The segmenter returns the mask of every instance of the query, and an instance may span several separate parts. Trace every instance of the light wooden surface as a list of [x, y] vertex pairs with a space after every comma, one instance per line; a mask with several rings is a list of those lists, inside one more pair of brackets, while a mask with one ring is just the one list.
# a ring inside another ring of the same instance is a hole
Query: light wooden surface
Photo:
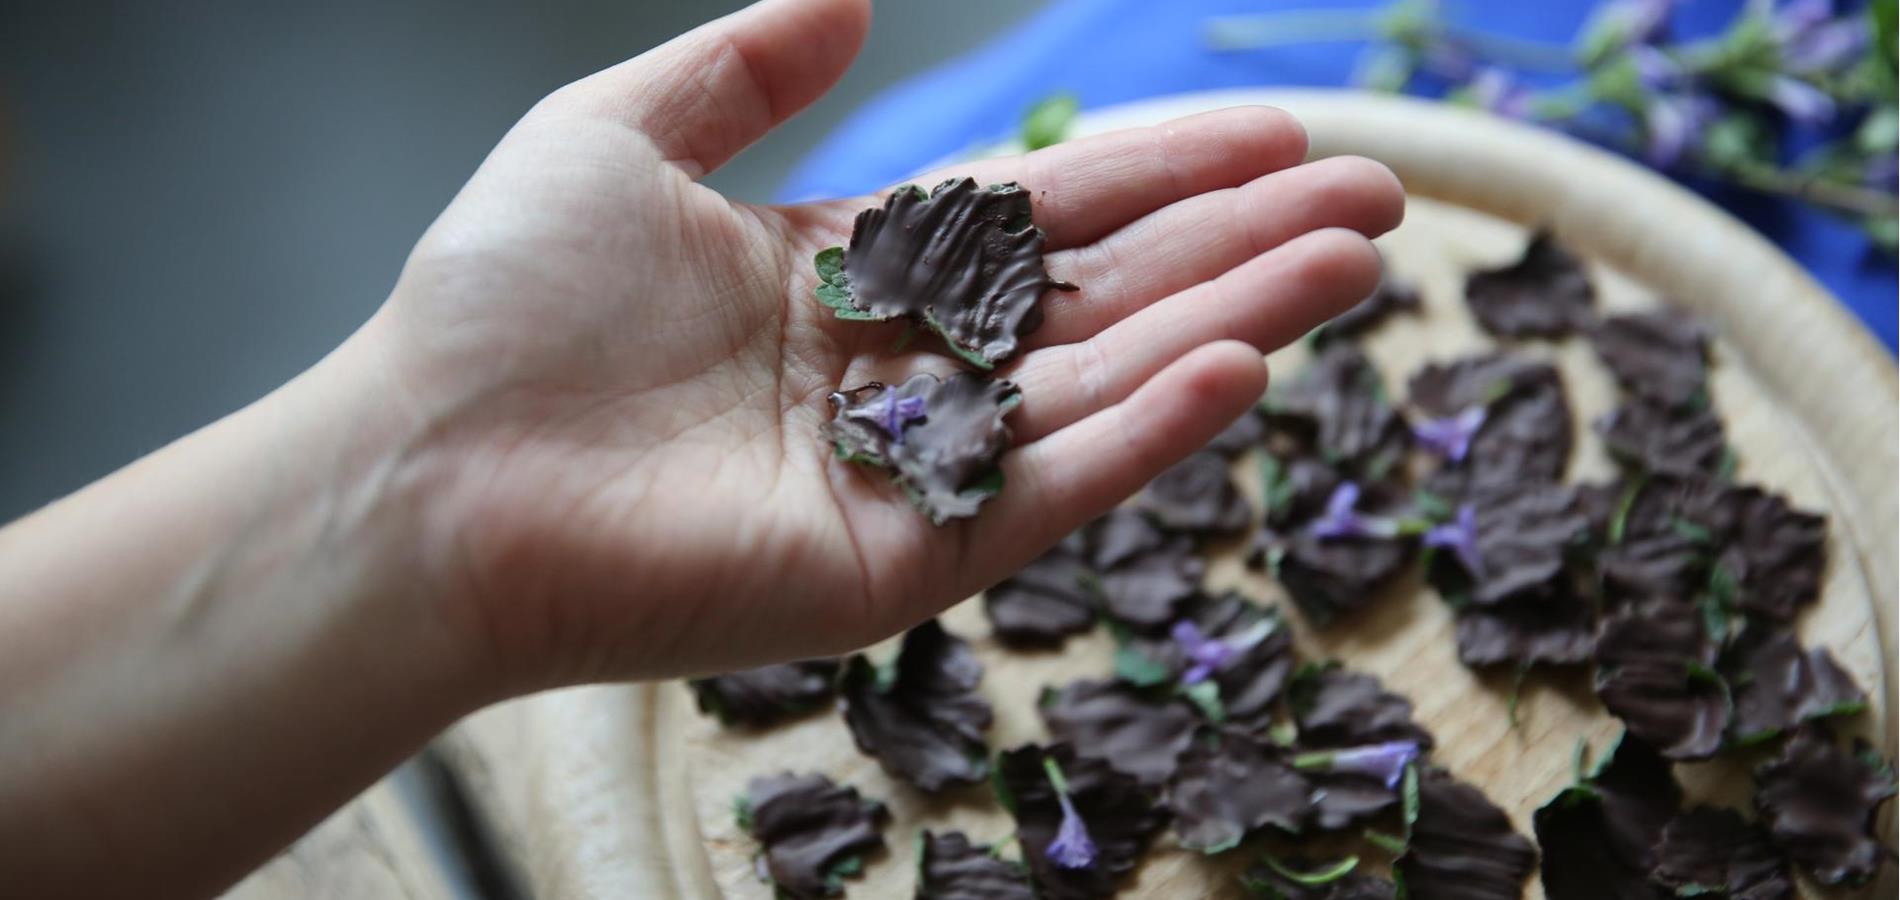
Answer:
[[224, 900], [459, 900], [449, 878], [429, 852], [413, 808], [401, 797], [390, 779], [383, 780], [323, 822], [303, 838], [222, 896]]
[[[1805, 640], [1827, 645], [1872, 694], [1872, 708], [1855, 726], [1892, 754], [1896, 575], [1896, 392], [1894, 362], [1850, 316], [1792, 263], [1743, 226], [1658, 177], [1579, 144], [1475, 114], [1397, 99], [1315, 92], [1233, 92], [1144, 103], [1087, 116], [1082, 130], [1097, 131], [1224, 105], [1267, 102], [1290, 108], [1308, 122], [1315, 156], [1360, 152], [1392, 165], [1414, 197], [1405, 226], [1380, 242], [1392, 268], [1424, 286], [1428, 309], [1419, 323], [1396, 321], [1366, 342], [1397, 396], [1408, 373], [1427, 360], [1455, 357], [1487, 345], [1461, 308], [1463, 273], [1513, 258], [1530, 223], [1547, 223], [1592, 260], [1604, 306], [1635, 309], [1666, 296], [1712, 320], [1720, 332], [1711, 389], [1741, 456], [1740, 478], [1763, 483], [1831, 516], [1831, 561], [1823, 602], [1801, 622]], [[771, 893], [751, 876], [750, 843], [731, 821], [729, 801], [752, 774], [788, 768], [823, 772], [891, 805], [890, 849], [848, 891], [858, 897], [907, 897], [914, 882], [911, 837], [920, 826], [962, 828], [981, 840], [1000, 840], [1011, 825], [981, 788], [933, 801], [893, 781], [854, 748], [839, 716], [822, 714], [757, 736], [730, 733], [695, 713], [683, 685], [661, 684], [573, 689], [507, 704], [470, 718], [446, 738], [444, 749], [475, 789], [475, 802], [535, 896], [562, 900], [611, 897], [766, 898]], [[1517, 729], [1507, 725], [1505, 682], [1476, 677], [1456, 662], [1449, 612], [1422, 587], [1335, 633], [1315, 634], [1293, 613], [1300, 649], [1308, 657], [1337, 657], [1409, 695], [1441, 742], [1436, 761], [1486, 789], [1528, 835], [1530, 813], [1568, 781], [1571, 751], [1580, 736], [1599, 748], [1618, 728], [1590, 694], [1586, 675], [1534, 676], [1526, 686]], [[1100, 629], [1058, 654], [1006, 654], [990, 643], [979, 607], [968, 602], [945, 615], [948, 629], [975, 642], [987, 668], [984, 691], [996, 707], [995, 748], [1044, 737], [1032, 701], [1042, 686], [1109, 672], [1109, 642]], [[1210, 864], [1163, 837], [1128, 888], [1129, 897], [1237, 896], [1230, 865]], [[1581, 426], [1613, 403], [1613, 386], [1583, 341], [1527, 348], [1562, 367]], [[1740, 764], [1718, 762], [1678, 767], [1692, 795], [1745, 804], [1751, 786]], [[1264, 602], [1284, 602], [1277, 587], [1241, 568], [1236, 546], [1216, 555], [1210, 586], [1236, 586]], [[1595, 436], [1583, 427], [1571, 478], [1592, 479], [1612, 470]], [[1894, 897], [1893, 869], [1860, 896]], [[1278, 378], [1297, 368], [1301, 349], [1275, 356]], [[1252, 471], [1236, 473], [1258, 498]], [[1892, 807], [1883, 824], [1892, 841]]]

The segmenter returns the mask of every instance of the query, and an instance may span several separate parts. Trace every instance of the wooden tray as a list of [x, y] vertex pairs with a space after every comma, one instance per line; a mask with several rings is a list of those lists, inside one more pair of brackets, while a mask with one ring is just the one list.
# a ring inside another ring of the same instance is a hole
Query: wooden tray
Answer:
[[[1400, 175], [1413, 199], [1405, 226], [1379, 242], [1395, 272], [1422, 285], [1428, 308], [1418, 322], [1396, 320], [1367, 339], [1367, 348], [1395, 390], [1422, 361], [1459, 356], [1488, 344], [1461, 307], [1464, 272], [1515, 258], [1529, 224], [1547, 224], [1590, 259], [1605, 308], [1643, 307], [1665, 296], [1708, 318], [1720, 330], [1711, 390], [1740, 456], [1740, 478], [1768, 485], [1831, 517], [1831, 563], [1824, 600], [1801, 624], [1805, 640], [1827, 645], [1871, 693], [1871, 709], [1855, 725], [1892, 755], [1896, 581], [1896, 373], [1893, 361], [1839, 304], [1770, 244], [1704, 201], [1635, 165], [1544, 131], [1429, 103], [1340, 92], [1241, 91], [1179, 97], [1106, 110], [1084, 117], [1081, 132], [1102, 131], [1232, 104], [1267, 103], [1291, 109], [1308, 123], [1314, 156], [1356, 153], [1383, 160]], [[728, 802], [753, 774], [784, 769], [820, 771], [887, 802], [894, 815], [884, 854], [847, 891], [856, 897], [908, 897], [915, 881], [912, 836], [919, 826], [962, 828], [979, 840], [999, 840], [1012, 826], [981, 788], [934, 800], [893, 781], [854, 748], [839, 716], [821, 715], [756, 735], [727, 731], [694, 712], [685, 687], [672, 683], [570, 689], [503, 705], [467, 719], [443, 743], [527, 889], [540, 898], [767, 898], [748, 865], [752, 844], [733, 823]], [[1289, 615], [1306, 658], [1337, 657], [1409, 695], [1441, 744], [1435, 760], [1485, 788], [1528, 836], [1530, 813], [1569, 781], [1571, 752], [1580, 736], [1599, 748], [1619, 729], [1590, 694], [1586, 673], [1533, 676], [1524, 689], [1517, 729], [1506, 722], [1507, 683], [1475, 676], [1456, 662], [1449, 613], [1429, 589], [1390, 601], [1339, 633], [1314, 634], [1296, 612]], [[983, 690], [996, 707], [993, 748], [1043, 738], [1032, 701], [1043, 686], [1110, 671], [1108, 638], [1099, 629], [1059, 654], [1008, 654], [995, 647], [976, 603], [946, 613], [946, 627], [976, 643], [987, 667]], [[1233, 864], [1211, 864], [1162, 837], [1126, 890], [1128, 897], [1238, 896]], [[1615, 390], [1588, 347], [1577, 341], [1527, 347], [1562, 367], [1581, 426], [1609, 407]], [[1745, 805], [1750, 786], [1744, 766], [1720, 762], [1678, 767], [1692, 795]], [[1232, 547], [1210, 565], [1210, 587], [1236, 586], [1263, 602], [1282, 602], [1277, 586], [1242, 569]], [[1612, 467], [1588, 427], [1580, 427], [1573, 481], [1608, 475]], [[1301, 348], [1274, 356], [1280, 377], [1300, 364]], [[1890, 868], [1863, 896], [1895, 896]], [[1258, 495], [1254, 473], [1241, 470], [1240, 482]], [[1892, 842], [1892, 804], [1882, 826]], [[1534, 878], [1526, 896], [1543, 897]]]

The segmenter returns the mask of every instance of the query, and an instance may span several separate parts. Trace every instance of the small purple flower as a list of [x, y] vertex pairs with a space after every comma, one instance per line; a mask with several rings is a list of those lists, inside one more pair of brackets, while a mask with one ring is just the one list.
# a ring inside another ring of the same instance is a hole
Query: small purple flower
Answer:
[[1207, 638], [1193, 621], [1183, 619], [1175, 623], [1171, 631], [1171, 637], [1182, 649], [1190, 665], [1181, 678], [1183, 684], [1194, 685], [1205, 681], [1239, 655], [1258, 644], [1272, 632], [1273, 622], [1263, 619], [1244, 631], [1226, 638]]
[[1207, 638], [1194, 622], [1185, 619], [1176, 622], [1171, 631], [1171, 637], [1182, 649], [1190, 665], [1180, 680], [1185, 684], [1197, 684], [1206, 680], [1235, 655], [1235, 650], [1222, 640]]
[[1400, 740], [1367, 746], [1344, 749], [1331, 754], [1330, 771], [1368, 775], [1381, 779], [1387, 789], [1394, 789], [1403, 777], [1405, 769], [1418, 758], [1420, 750], [1417, 742]]
[[1323, 514], [1311, 522], [1308, 527], [1311, 534], [1322, 539], [1339, 539], [1360, 537], [1389, 538], [1398, 534], [1398, 523], [1386, 518], [1360, 514], [1355, 509], [1361, 494], [1361, 489], [1354, 481], [1343, 481], [1333, 491], [1329, 497]]
[[1682, 161], [1692, 148], [1701, 144], [1708, 129], [1721, 114], [1721, 107], [1707, 95], [1699, 92], [1659, 93], [1651, 98], [1645, 123], [1648, 132], [1645, 156], [1652, 165], [1666, 169]]
[[1651, 89], [1670, 89], [1678, 86], [1685, 76], [1685, 71], [1678, 61], [1658, 48], [1647, 45], [1630, 48], [1629, 55], [1641, 83]]
[[877, 424], [891, 436], [893, 443], [899, 444], [903, 442], [904, 431], [909, 424], [925, 416], [926, 406], [924, 397], [916, 396], [899, 398], [896, 389], [892, 388], [884, 392], [874, 410]]
[[1414, 436], [1418, 443], [1452, 462], [1461, 462], [1467, 457], [1472, 440], [1488, 418], [1487, 408], [1482, 405], [1473, 405], [1452, 416], [1425, 421], [1413, 426]]
[[1472, 100], [1480, 107], [1497, 115], [1509, 118], [1524, 118], [1530, 113], [1531, 93], [1505, 70], [1491, 66], [1484, 66], [1479, 69], [1466, 86]]
[[1650, 44], [1662, 38], [1667, 28], [1669, 16], [1676, 0], [1612, 0], [1603, 5], [1598, 15], [1597, 29], [1607, 28], [1614, 29], [1615, 37], [1611, 49]]
[[1774, 75], [1771, 80], [1769, 100], [1792, 120], [1805, 123], [1818, 123], [1833, 119], [1836, 109], [1835, 103], [1830, 95], [1806, 81], [1790, 75]]
[[1043, 761], [1045, 770], [1056, 793], [1062, 814], [1057, 834], [1044, 851], [1048, 859], [1059, 867], [1067, 869], [1084, 869], [1094, 865], [1097, 850], [1083, 820], [1068, 796], [1068, 785], [1054, 759], [1045, 756]]
[[1470, 504], [1463, 504], [1458, 509], [1455, 517], [1452, 521], [1432, 526], [1423, 536], [1423, 543], [1429, 547], [1450, 549], [1468, 573], [1475, 577], [1483, 577], [1482, 559], [1477, 544], [1477, 532], [1475, 522], [1475, 508]]
[[1856, 61], [1868, 38], [1867, 30], [1858, 16], [1836, 15], [1830, 0], [1793, 0], [1771, 13], [1769, 28], [1779, 49], [1782, 66], [1789, 71], [1806, 74], [1813, 74], [1840, 71]]

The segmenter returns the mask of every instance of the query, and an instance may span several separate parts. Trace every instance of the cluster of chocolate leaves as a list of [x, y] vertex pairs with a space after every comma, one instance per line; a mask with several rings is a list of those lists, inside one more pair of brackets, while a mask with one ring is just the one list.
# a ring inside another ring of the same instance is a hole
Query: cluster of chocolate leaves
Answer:
[[[901, 318], [938, 334], [955, 356], [985, 373], [1016, 355], [1021, 339], [1041, 323], [1040, 297], [1049, 289], [1075, 290], [1075, 286], [1050, 278], [1043, 263], [1044, 233], [1032, 223], [1029, 192], [1014, 183], [979, 188], [972, 178], [947, 180], [928, 194], [913, 185], [896, 188], [883, 205], [859, 213], [847, 247], [832, 247], [816, 255], [817, 299], [843, 320], [882, 322]], [[841, 459], [884, 469], [933, 524], [975, 515], [980, 503], [1003, 487], [997, 460], [1010, 444], [1010, 432], [1002, 420], [1021, 398], [1011, 383], [966, 371], [945, 379], [920, 374], [895, 387], [873, 383], [831, 394], [833, 418], [822, 433]]]
[[[988, 780], [1017, 823], [1018, 860], [950, 831], [920, 837], [919, 898], [1108, 897], [1164, 828], [1185, 848], [1223, 854], [1250, 840], [1265, 853], [1243, 881], [1256, 895], [1281, 900], [1516, 898], [1539, 867], [1549, 898], [1792, 897], [1795, 866], [1823, 885], [1864, 883], [1892, 855], [1873, 833], [1876, 811], [1895, 792], [1892, 768], [1863, 745], [1849, 751], [1831, 737], [1828, 720], [1862, 711], [1866, 696], [1826, 650], [1801, 645], [1794, 619], [1818, 598], [1825, 567], [1825, 521], [1732, 477], [1733, 462], [1707, 388], [1708, 331], [1674, 310], [1599, 318], [1585, 268], [1549, 235], [1536, 236], [1518, 264], [1471, 275], [1466, 296], [1479, 324], [1503, 340], [1587, 335], [1626, 396], [1596, 427], [1625, 468], [1615, 482], [1577, 487], [1564, 481], [1574, 439], [1564, 383], [1554, 367], [1508, 350], [1427, 365], [1411, 377], [1400, 409], [1355, 339], [1418, 302], [1416, 292], [1394, 281], [1314, 335], [1314, 363], [1210, 444], [983, 595], [993, 637], [1012, 650], [1048, 650], [1104, 622], [1118, 644], [1113, 673], [1044, 689], [1037, 709], [1051, 740], [991, 755], [984, 736], [993, 717], [970, 646], [932, 621], [909, 632], [893, 660], [811, 661], [694, 682], [702, 708], [733, 724], [763, 726], [838, 701], [857, 746], [897, 779], [930, 793]], [[1416, 569], [1455, 611], [1458, 655], [1468, 667], [1518, 670], [1590, 667], [1601, 702], [1626, 725], [1618, 743], [1587, 769], [1533, 818], [1542, 855], [1481, 792], [1429, 763], [1434, 738], [1413, 720], [1411, 704], [1368, 675], [1297, 659], [1283, 615], [1237, 593], [1209, 594], [1201, 584], [1206, 549], [1251, 534], [1250, 563], [1269, 570], [1313, 625], [1344, 627]], [[881, 843], [882, 807], [815, 775], [755, 779], [739, 808], [762, 848], [759, 872], [788, 897], [833, 894]], [[1684, 809], [1671, 764], [1720, 754], [1757, 758], [1755, 816], [1705, 805]], [[1258, 514], [1230, 477], [1233, 461], [1250, 453], [1258, 460], [1265, 509]], [[803, 793], [800, 829], [759, 812], [793, 786]], [[1390, 855], [1388, 871], [1359, 859]]]

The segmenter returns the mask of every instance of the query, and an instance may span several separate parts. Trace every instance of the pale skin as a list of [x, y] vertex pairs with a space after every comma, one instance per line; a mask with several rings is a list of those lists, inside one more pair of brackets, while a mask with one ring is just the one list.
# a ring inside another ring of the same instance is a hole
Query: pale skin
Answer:
[[737, 205], [695, 182], [830, 87], [864, 38], [867, 0], [769, 0], [549, 95], [507, 135], [416, 247], [381, 311], [327, 358], [273, 394], [0, 531], [0, 873], [21, 896], [203, 896], [233, 883], [459, 717], [496, 700], [575, 682], [676, 677], [850, 650], [909, 627], [999, 579], [1208, 440], [1263, 393], [1263, 355], [1370, 292], [1380, 265], [1369, 240], [1401, 219], [1399, 184], [1377, 163], [1346, 157], [1302, 164], [1306, 136], [1286, 113], [1234, 108], [950, 170], [985, 182], [1018, 181], [1031, 188], [1052, 274], [1083, 289], [1045, 298], [1046, 322], [1003, 373], [1023, 388], [1004, 490], [977, 518], [933, 528], [880, 477], [837, 462], [818, 437], [830, 390], [955, 365], [926, 345], [893, 355], [898, 326], [837, 321], [812, 299], [814, 253], [846, 241], [852, 216], [876, 197], [788, 207]]

